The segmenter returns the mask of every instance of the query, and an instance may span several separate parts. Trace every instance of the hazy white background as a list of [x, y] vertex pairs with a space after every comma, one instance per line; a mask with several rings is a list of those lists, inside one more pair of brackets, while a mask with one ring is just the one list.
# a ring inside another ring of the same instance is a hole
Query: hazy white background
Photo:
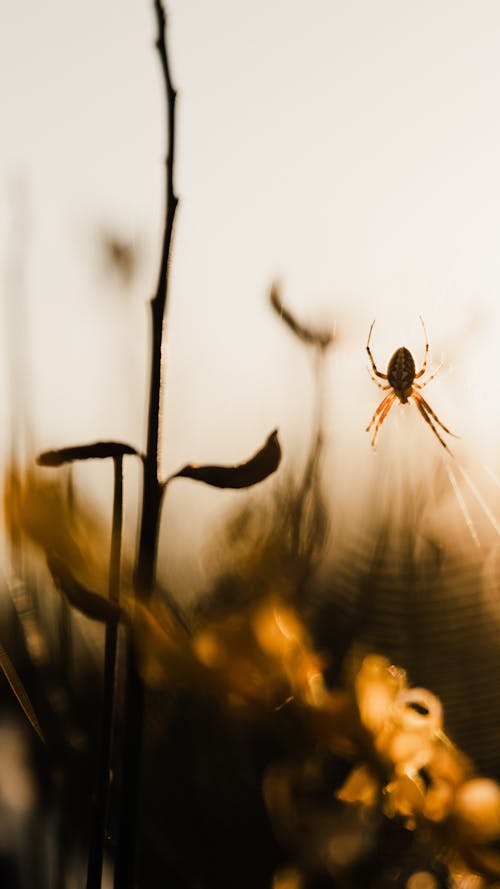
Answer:
[[[406, 344], [420, 363], [424, 353], [419, 314], [425, 319], [435, 360], [446, 364], [426, 396], [443, 421], [463, 437], [456, 451], [481, 483], [485, 459], [497, 472], [500, 440], [499, 310], [500, 274], [500, 7], [496, 0], [377, 0], [315, 0], [307, 4], [293, 0], [170, 0], [168, 37], [174, 81], [179, 90], [176, 186], [179, 196], [168, 322], [164, 472], [191, 460], [233, 462], [250, 455], [276, 425], [288, 454], [307, 439], [311, 414], [311, 361], [268, 310], [267, 296], [272, 279], [280, 278], [286, 303], [306, 322], [337, 325], [338, 345], [328, 365], [330, 443], [327, 476], [343, 504], [360, 496], [372, 479], [397, 461], [400, 472], [424, 473], [444, 452], [413, 409], [395, 409], [382, 429], [378, 454], [372, 455], [364, 428], [382, 395], [368, 379], [364, 349], [370, 322], [376, 317], [373, 346], [381, 369], [397, 346]], [[0, 240], [2, 271], [2, 354], [22, 354], [29, 364], [29, 409], [36, 450], [113, 436], [143, 446], [146, 396], [147, 301], [155, 285], [163, 210], [164, 100], [157, 56], [152, 5], [148, 0], [30, 0], [20, 5], [3, 1], [0, 10]], [[174, 565], [184, 542], [189, 544], [191, 569], [217, 507], [236, 496], [179, 482], [166, 507]], [[128, 289], [104, 270], [98, 236], [103, 228], [142, 244], [136, 278]], [[26, 295], [26, 321], [19, 344], [6, 308], [13, 292]], [[2, 423], [8, 433], [12, 410], [22, 403], [20, 381], [2, 386]], [[14, 234], [14, 208], [23, 205], [22, 239]], [[108, 498], [108, 470], [91, 470]], [[81, 470], [81, 484], [91, 484], [89, 470]]]

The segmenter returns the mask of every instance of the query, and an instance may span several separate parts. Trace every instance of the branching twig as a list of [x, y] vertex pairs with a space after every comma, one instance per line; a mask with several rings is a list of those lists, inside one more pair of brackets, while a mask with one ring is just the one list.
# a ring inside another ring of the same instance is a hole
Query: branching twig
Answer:
[[[163, 487], [159, 478], [160, 433], [162, 378], [162, 351], [164, 320], [168, 294], [170, 256], [175, 214], [178, 200], [174, 192], [173, 178], [175, 142], [175, 106], [176, 94], [172, 86], [166, 42], [166, 16], [161, 0], [154, 0], [158, 34], [156, 44], [159, 53], [166, 93], [167, 115], [166, 197], [164, 233], [156, 293], [151, 302], [151, 347], [150, 380], [146, 452], [143, 464], [143, 493], [135, 580], [136, 596], [144, 602], [150, 598], [155, 582], [158, 536]], [[115, 889], [133, 889], [135, 882], [135, 864], [145, 703], [145, 691], [143, 682], [138, 670], [137, 653], [130, 632], [128, 639], [122, 787], [118, 844], [115, 866]]]
[[287, 327], [303, 344], [314, 349], [315, 356], [315, 377], [314, 434], [302, 481], [292, 501], [291, 518], [291, 554], [296, 576], [295, 591], [299, 598], [303, 593], [309, 572], [314, 560], [314, 554], [322, 544], [325, 532], [325, 511], [320, 488], [319, 477], [324, 428], [324, 387], [325, 363], [327, 351], [333, 344], [335, 335], [334, 329], [314, 329], [299, 322], [289, 309], [285, 306], [277, 285], [273, 284], [269, 297], [271, 306]]
[[176, 93], [172, 85], [166, 43], [166, 17], [161, 0], [155, 0], [154, 5], [157, 21], [158, 34], [156, 45], [160, 58], [166, 94], [167, 108], [167, 142], [165, 200], [165, 220], [160, 265], [156, 292], [150, 304], [151, 312], [151, 354], [146, 456], [144, 462], [144, 484], [136, 578], [138, 596], [143, 599], [149, 598], [154, 584], [158, 532], [162, 495], [162, 487], [159, 480], [160, 428], [162, 388], [162, 348], [164, 320], [167, 304], [169, 280], [170, 259], [174, 222], [178, 199], [174, 191], [173, 177], [175, 150], [175, 115]]

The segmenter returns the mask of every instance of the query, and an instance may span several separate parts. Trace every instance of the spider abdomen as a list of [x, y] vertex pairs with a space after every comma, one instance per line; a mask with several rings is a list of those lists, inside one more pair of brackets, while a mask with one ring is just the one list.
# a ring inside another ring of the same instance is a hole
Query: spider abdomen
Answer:
[[400, 347], [393, 355], [389, 362], [387, 370], [387, 377], [389, 383], [404, 404], [411, 393], [411, 389], [415, 376], [416, 372], [414, 360], [408, 349], [404, 347]]

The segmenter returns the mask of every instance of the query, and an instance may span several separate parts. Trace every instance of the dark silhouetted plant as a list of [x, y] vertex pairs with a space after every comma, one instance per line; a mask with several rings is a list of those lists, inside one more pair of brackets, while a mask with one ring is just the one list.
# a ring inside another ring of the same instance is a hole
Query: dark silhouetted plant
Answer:
[[[174, 478], [187, 478], [221, 488], [245, 488], [261, 482], [277, 469], [282, 456], [276, 430], [272, 432], [262, 448], [249, 460], [235, 466], [196, 466], [188, 464], [167, 479], [160, 478], [159, 463], [164, 331], [164, 324], [169, 292], [169, 274], [174, 224], [178, 200], [174, 188], [176, 93], [172, 84], [166, 41], [166, 17], [162, 1], [154, 0], [157, 28], [156, 48], [159, 54], [166, 95], [167, 119], [167, 143], [165, 189], [165, 219], [156, 292], [149, 304], [151, 315], [150, 336], [149, 396], [146, 451], [141, 455], [131, 446], [116, 442], [100, 442], [44, 452], [37, 460], [41, 465], [55, 467], [76, 461], [113, 458], [115, 474], [112, 536], [109, 575], [109, 597], [107, 601], [81, 584], [57, 553], [47, 551], [47, 563], [56, 583], [73, 607], [106, 625], [104, 664], [104, 693], [100, 757], [91, 828], [86, 889], [97, 889], [101, 886], [104, 841], [108, 800], [117, 639], [117, 624], [121, 617], [119, 601], [121, 539], [123, 516], [123, 457], [130, 454], [140, 457], [143, 469], [143, 485], [134, 584], [136, 600], [146, 605], [155, 591], [158, 541], [162, 501], [167, 486]], [[127, 647], [122, 749], [120, 811], [114, 881], [115, 889], [131, 889], [135, 884], [135, 863], [145, 705], [145, 686], [138, 667], [138, 655], [131, 627], [126, 625]]]

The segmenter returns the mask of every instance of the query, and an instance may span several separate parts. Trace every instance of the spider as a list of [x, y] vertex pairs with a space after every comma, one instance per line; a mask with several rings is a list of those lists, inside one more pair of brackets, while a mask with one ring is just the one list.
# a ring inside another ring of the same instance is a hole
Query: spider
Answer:
[[[429, 347], [426, 330], [422, 317], [420, 317], [425, 337], [425, 353], [423, 365], [420, 371], [416, 372], [414, 358], [406, 347], [399, 347], [394, 353], [389, 362], [386, 375], [377, 369], [370, 348], [370, 340], [375, 321], [371, 325], [366, 348], [374, 374], [370, 374], [371, 378], [381, 390], [392, 390], [382, 399], [365, 431], [370, 430], [377, 420], [371, 444], [374, 448], [380, 427], [397, 399], [403, 404], [407, 403], [409, 398], [413, 399], [420, 413], [425, 421], [430, 427], [444, 448], [450, 452], [448, 447], [436, 428], [435, 422], [448, 434], [457, 437], [441, 422], [419, 391], [435, 377], [441, 365], [431, 375], [426, 381], [420, 384], [414, 381], [423, 376], [426, 370]], [[375, 377], [388, 381], [388, 385], [381, 385]]]

